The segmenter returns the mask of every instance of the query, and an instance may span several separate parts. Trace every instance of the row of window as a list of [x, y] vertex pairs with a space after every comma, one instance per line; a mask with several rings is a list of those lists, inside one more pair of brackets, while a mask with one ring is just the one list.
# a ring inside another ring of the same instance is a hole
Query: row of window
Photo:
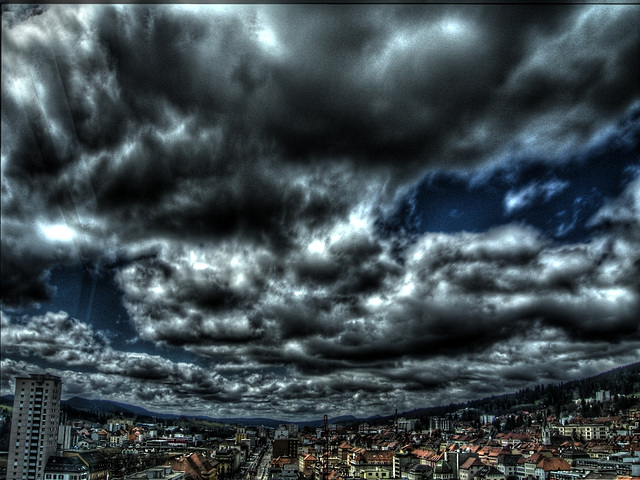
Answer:
[[[45, 477], [46, 480], [63, 480], [65, 479], [65, 475], [63, 474], [46, 474]], [[86, 474], [82, 475], [72, 474], [73, 475], [68, 475], [68, 480], [79, 480], [82, 478], [86, 478]]]

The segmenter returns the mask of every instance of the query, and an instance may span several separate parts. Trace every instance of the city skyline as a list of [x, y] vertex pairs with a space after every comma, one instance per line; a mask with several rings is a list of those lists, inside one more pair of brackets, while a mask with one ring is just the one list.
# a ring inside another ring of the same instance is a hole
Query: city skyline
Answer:
[[160, 412], [307, 420], [327, 414], [366, 416], [470, 400], [532, 386], [587, 377], [640, 359], [640, 34], [638, 5], [388, 5], [144, 5], [2, 6], [2, 349], [0, 394], [13, 393], [13, 378], [42, 370], [64, 378], [63, 395], [112, 400]]

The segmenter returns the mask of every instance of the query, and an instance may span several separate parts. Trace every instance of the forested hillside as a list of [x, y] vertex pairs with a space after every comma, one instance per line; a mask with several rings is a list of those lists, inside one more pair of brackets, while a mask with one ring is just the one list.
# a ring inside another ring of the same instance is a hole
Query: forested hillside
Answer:
[[[587, 417], [613, 415], [635, 404], [638, 400], [628, 396], [635, 394], [640, 395], [640, 362], [611, 370], [592, 377], [566, 382], [536, 385], [511, 394], [487, 397], [477, 400], [403, 412], [403, 416], [411, 418], [419, 418], [425, 421], [431, 416], [442, 416], [465, 409], [474, 409], [473, 416], [480, 414], [505, 415], [521, 410], [531, 410], [545, 406], [551, 414], [558, 416], [574, 413]], [[584, 400], [582, 407], [574, 401], [595, 398], [597, 391], [610, 391], [613, 400], [606, 405], [596, 402], [589, 404]]]

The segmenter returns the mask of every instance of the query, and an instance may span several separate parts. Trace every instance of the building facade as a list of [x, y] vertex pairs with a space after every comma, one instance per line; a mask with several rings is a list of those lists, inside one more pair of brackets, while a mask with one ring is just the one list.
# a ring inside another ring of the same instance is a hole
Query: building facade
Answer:
[[62, 385], [61, 378], [48, 374], [32, 374], [28, 377], [17, 377], [16, 382], [13, 409], [7, 470], [7, 480], [43, 480], [45, 467], [50, 456], [55, 454], [57, 446], [58, 431], [60, 412], [61, 389]]
[[73, 451], [65, 451], [62, 456], [69, 457], [75, 457], [79, 458], [81, 462], [87, 466], [89, 474], [88, 480], [108, 480], [111, 466], [109, 456], [101, 450], [95, 449], [97, 450]]
[[48, 461], [44, 471], [44, 476], [45, 480], [88, 480], [89, 476], [89, 471], [87, 466], [77, 457], [71, 457], [51, 456]]
[[593, 424], [571, 424], [558, 426], [559, 434], [563, 436], [569, 436], [583, 441], [602, 440], [607, 440], [609, 437], [609, 426], [605, 424]]

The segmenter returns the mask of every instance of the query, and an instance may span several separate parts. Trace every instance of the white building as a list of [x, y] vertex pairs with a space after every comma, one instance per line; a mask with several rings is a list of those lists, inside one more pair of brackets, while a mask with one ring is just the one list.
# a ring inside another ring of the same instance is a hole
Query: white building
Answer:
[[274, 432], [274, 440], [288, 439], [289, 437], [289, 430], [285, 427], [287, 426], [279, 426], [281, 427], [276, 428]]
[[89, 469], [77, 456], [71, 457], [51, 456], [48, 461], [44, 471], [44, 476], [45, 480], [87, 480], [89, 477]]
[[598, 440], [605, 440], [609, 438], [610, 429], [608, 425], [604, 424], [567, 424], [559, 427], [559, 434], [565, 436], [571, 436], [585, 441]]
[[63, 450], [67, 450], [72, 448], [76, 444], [75, 440], [77, 440], [77, 436], [74, 431], [72, 426], [68, 425], [59, 425], [57, 442], [59, 449]]
[[32, 374], [28, 377], [16, 377], [15, 391], [7, 469], [7, 480], [43, 480], [45, 467], [50, 456], [55, 454], [57, 446], [60, 411], [61, 388], [62, 384], [60, 377], [47, 374]]

